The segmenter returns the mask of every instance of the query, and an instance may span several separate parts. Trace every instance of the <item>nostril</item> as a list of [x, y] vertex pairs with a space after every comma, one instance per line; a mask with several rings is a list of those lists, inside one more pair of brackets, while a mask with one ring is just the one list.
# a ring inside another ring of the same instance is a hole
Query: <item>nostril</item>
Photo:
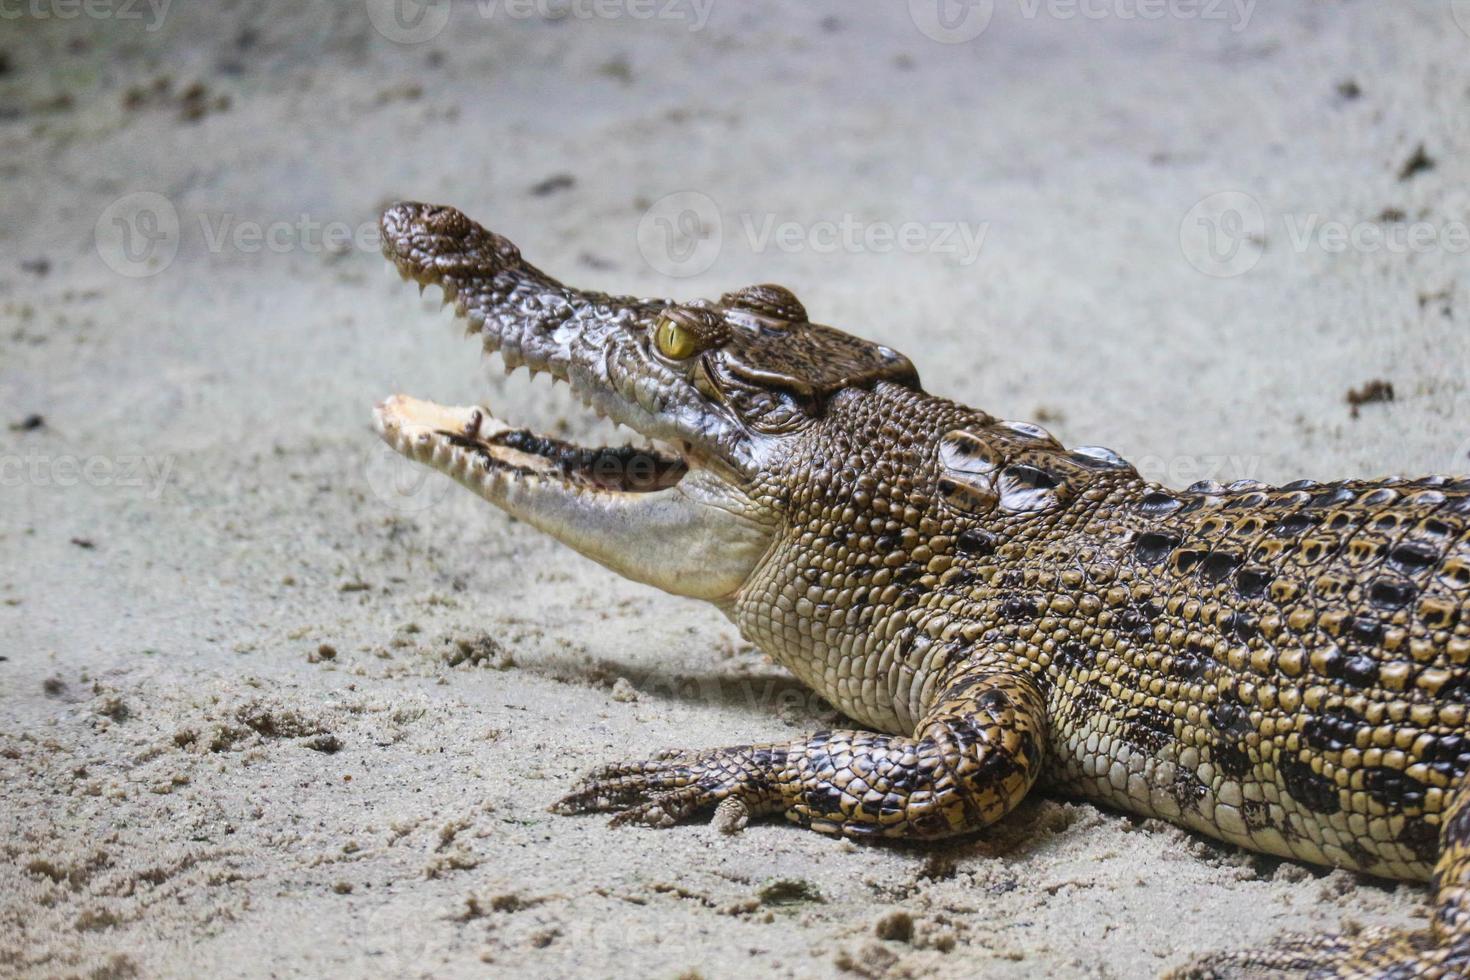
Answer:
[[469, 231], [472, 223], [460, 210], [447, 206], [436, 206], [428, 209], [423, 218], [423, 225], [429, 232], [453, 238], [463, 238]]

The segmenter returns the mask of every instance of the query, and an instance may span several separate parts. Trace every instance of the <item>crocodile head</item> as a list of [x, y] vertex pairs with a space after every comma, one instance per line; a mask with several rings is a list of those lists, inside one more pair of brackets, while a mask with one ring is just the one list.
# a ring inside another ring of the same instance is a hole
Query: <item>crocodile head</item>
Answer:
[[400, 395], [379, 403], [375, 416], [378, 432], [397, 451], [448, 474], [493, 503], [622, 574], [678, 594], [725, 602], [735, 595], [770, 546], [782, 521], [781, 494], [771, 492], [771, 474], [838, 392], [889, 382], [918, 387], [914, 366], [900, 353], [809, 321], [799, 301], [781, 286], [759, 285], [726, 294], [717, 302], [679, 303], [585, 292], [565, 286], [523, 261], [516, 246], [449, 207], [404, 202], [382, 215], [383, 251], [403, 276], [424, 286], [437, 284], [487, 350], [498, 351], [507, 367], [549, 372], [596, 412], [628, 426], [661, 448], [649, 450], [579, 446], [504, 423], [484, 407], [449, 408]]

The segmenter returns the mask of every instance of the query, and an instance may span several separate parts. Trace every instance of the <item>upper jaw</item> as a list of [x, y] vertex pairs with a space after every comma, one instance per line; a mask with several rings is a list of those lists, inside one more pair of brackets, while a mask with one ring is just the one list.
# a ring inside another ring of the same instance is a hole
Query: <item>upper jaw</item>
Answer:
[[651, 354], [647, 340], [650, 327], [672, 302], [582, 291], [564, 285], [524, 261], [517, 247], [450, 207], [407, 202], [391, 206], [381, 217], [383, 252], [403, 277], [418, 282], [421, 288], [437, 284], [488, 351], [498, 351], [508, 371], [523, 366], [533, 373], [545, 371], [558, 380], [568, 382], [573, 393], [592, 409], [648, 437], [677, 447], [690, 461], [722, 471], [733, 480], [753, 474], [756, 464], [749, 436], [720, 404], [699, 392], [682, 371]]

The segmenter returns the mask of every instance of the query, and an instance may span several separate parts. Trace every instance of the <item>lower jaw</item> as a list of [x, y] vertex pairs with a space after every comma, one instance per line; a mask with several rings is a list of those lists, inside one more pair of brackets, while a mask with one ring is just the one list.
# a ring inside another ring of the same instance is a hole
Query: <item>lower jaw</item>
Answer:
[[526, 447], [539, 448], [540, 437], [515, 429], [478, 407], [450, 408], [398, 394], [377, 405], [374, 424], [384, 441], [403, 455], [445, 473], [497, 507], [624, 576], [681, 595], [724, 603], [740, 589], [769, 542], [769, 529], [719, 506], [725, 492], [717, 479], [674, 458], [651, 453], [653, 475], [641, 484], [630, 473], [602, 478], [579, 471], [570, 477], [556, 461]]
[[620, 448], [585, 448], [507, 424], [482, 407], [448, 407], [398, 394], [378, 404], [374, 419], [380, 435], [400, 453], [448, 474], [474, 488], [501, 480], [537, 480], [561, 483], [570, 492], [648, 493], [665, 490], [677, 484], [689, 468], [682, 458], [648, 449]]

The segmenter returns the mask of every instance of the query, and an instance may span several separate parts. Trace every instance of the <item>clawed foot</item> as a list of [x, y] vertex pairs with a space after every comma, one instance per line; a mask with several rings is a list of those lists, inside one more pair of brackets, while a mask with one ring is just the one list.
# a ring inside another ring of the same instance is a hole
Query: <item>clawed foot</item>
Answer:
[[741, 747], [700, 753], [668, 751], [651, 760], [610, 765], [587, 776], [578, 788], [552, 806], [552, 811], [563, 814], [614, 813], [611, 826], [634, 823], [663, 829], [701, 812], [721, 807], [722, 829], [738, 829], [747, 817], [769, 808], [770, 793], [763, 775], [773, 765], [771, 748]]

